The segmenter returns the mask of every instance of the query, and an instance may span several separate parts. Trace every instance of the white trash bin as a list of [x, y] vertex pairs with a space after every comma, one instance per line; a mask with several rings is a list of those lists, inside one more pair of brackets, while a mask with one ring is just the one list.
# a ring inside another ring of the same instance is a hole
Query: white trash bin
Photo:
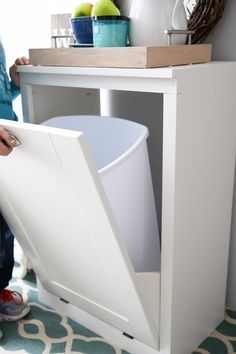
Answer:
[[96, 165], [97, 170], [102, 182], [121, 235], [125, 244], [132, 263], [136, 272], [160, 271], [160, 242], [154, 197], [152, 183], [149, 160], [146, 140], [148, 136], [148, 129], [143, 125], [123, 119], [111, 117], [91, 116], [64, 116], [52, 118], [44, 122], [43, 125], [60, 128], [79, 131], [83, 132], [88, 146]]

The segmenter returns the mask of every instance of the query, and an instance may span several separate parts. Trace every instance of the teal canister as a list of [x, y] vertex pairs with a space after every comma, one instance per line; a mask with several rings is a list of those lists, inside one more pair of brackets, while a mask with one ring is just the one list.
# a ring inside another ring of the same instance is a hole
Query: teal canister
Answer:
[[130, 19], [125, 16], [92, 16], [93, 38], [93, 47], [123, 47], [127, 46], [128, 41], [129, 25]]

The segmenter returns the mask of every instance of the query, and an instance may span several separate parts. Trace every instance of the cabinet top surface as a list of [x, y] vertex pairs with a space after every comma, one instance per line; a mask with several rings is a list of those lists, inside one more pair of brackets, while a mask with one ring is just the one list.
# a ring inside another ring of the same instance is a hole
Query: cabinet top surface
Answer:
[[159, 68], [146, 69], [112, 68], [72, 67], [41, 66], [26, 65], [18, 66], [18, 71], [23, 74], [41, 74], [48, 75], [46, 74], [69, 75], [75, 75], [98, 76], [123, 77], [133, 77], [160, 78], [173, 79], [178, 77], [182, 74], [188, 72], [194, 72], [206, 70], [212, 70], [217, 72], [226, 68], [236, 71], [236, 62], [222, 62], [212, 62], [208, 63], [178, 66]]

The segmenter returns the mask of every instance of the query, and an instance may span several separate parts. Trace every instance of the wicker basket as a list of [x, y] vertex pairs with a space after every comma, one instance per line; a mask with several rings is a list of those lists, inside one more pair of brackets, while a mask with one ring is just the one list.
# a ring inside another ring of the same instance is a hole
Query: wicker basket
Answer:
[[208, 36], [222, 16], [224, 10], [225, 4], [225, 0], [197, 0], [192, 12], [189, 14], [188, 27], [189, 30], [193, 30], [196, 32], [192, 36], [192, 43], [199, 43], [203, 42], [206, 37]]

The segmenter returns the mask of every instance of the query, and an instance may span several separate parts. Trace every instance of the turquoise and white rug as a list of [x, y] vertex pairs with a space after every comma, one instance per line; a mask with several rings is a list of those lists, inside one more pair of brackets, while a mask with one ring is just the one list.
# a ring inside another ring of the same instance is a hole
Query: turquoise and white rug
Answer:
[[70, 354], [74, 353], [93, 354], [130, 354], [125, 351], [115, 346], [84, 327], [63, 315], [58, 313], [39, 302], [37, 294], [37, 289], [35, 279], [33, 272], [29, 272], [24, 279], [14, 279], [11, 283], [11, 288], [22, 293], [24, 298], [31, 305], [31, 312], [23, 319], [16, 322], [0, 322], [0, 327], [3, 333], [3, 337], [0, 342], [0, 354], [8, 353], [23, 354], [25, 353], [36, 354], [61, 353], [65, 353]]
[[236, 354], [236, 312], [229, 309], [227, 309], [225, 314], [225, 318], [224, 320], [199, 347], [193, 354]]
[[[31, 312], [26, 318], [16, 322], [0, 322], [0, 327], [3, 332], [3, 337], [0, 341], [0, 354], [7, 354], [12, 353], [19, 354], [23, 354], [27, 353], [32, 354], [64, 353], [69, 354], [75, 353], [79, 354], [130, 354], [125, 351], [117, 347], [106, 340], [70, 319], [58, 313], [39, 302], [38, 297], [35, 277], [32, 271], [29, 271], [24, 279], [16, 278], [11, 282], [11, 287], [21, 292], [24, 298], [31, 305]], [[231, 354], [236, 353], [236, 312], [226, 310], [225, 319], [215, 330], [199, 347], [193, 354]]]

